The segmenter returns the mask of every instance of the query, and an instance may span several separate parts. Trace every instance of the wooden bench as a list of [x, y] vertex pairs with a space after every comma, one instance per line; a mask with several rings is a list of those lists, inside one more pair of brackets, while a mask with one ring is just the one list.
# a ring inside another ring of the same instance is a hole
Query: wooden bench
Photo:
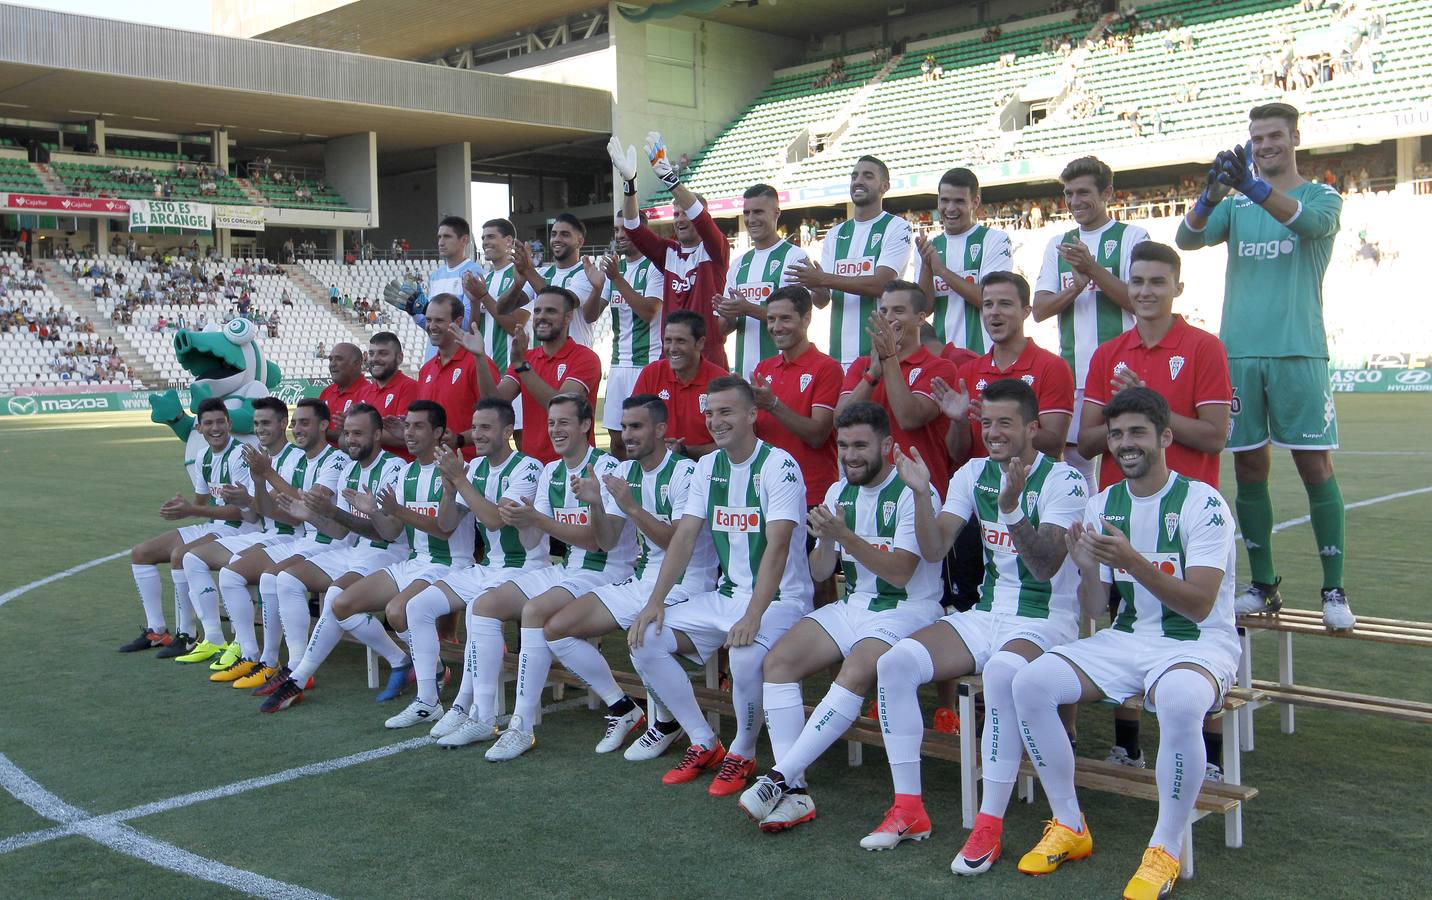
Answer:
[[[1194, 816], [1183, 836], [1181, 878], [1192, 878], [1194, 874], [1193, 823], [1211, 814], [1223, 814], [1225, 829], [1225, 846], [1240, 849], [1243, 844], [1243, 804], [1257, 795], [1257, 789], [1242, 784], [1241, 757], [1239, 750], [1240, 714], [1251, 698], [1231, 695], [1224, 699], [1223, 709], [1211, 715], [1225, 722], [1223, 782], [1203, 782], [1196, 802]], [[975, 697], [983, 690], [980, 676], [967, 676], [957, 680], [961, 728], [959, 736], [961, 767], [962, 812], [965, 828], [972, 828], [979, 806], [979, 789], [982, 771]], [[1081, 757], [1076, 759], [1075, 782], [1077, 787], [1157, 802], [1156, 770], [1138, 768]], [[1035, 773], [1027, 756], [1021, 763], [1019, 797], [1027, 803], [1035, 802]], [[1133, 698], [1121, 704], [1122, 708], [1143, 711], [1142, 698]]]
[[[1297, 684], [1294, 679], [1293, 635], [1314, 635], [1375, 643], [1432, 648], [1432, 623], [1369, 617], [1360, 617], [1354, 630], [1333, 632], [1324, 627], [1320, 611], [1284, 607], [1279, 612], [1238, 616], [1242, 653], [1238, 675], [1239, 689], [1234, 694], [1248, 700], [1241, 712], [1243, 751], [1254, 750], [1253, 711], [1273, 703], [1281, 704], [1281, 731], [1288, 735], [1295, 731], [1295, 709], [1297, 705], [1372, 715], [1424, 724], [1432, 724], [1432, 703], [1352, 693]], [[1277, 634], [1279, 656], [1277, 681], [1257, 680], [1252, 677], [1252, 642], [1250, 633], [1254, 630], [1271, 631]]]

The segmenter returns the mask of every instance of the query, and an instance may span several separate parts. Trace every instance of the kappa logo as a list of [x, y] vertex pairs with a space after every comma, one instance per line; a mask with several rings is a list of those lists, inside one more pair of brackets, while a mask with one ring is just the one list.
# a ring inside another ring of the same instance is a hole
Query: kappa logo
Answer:
[[1164, 524], [1165, 530], [1168, 540], [1172, 541], [1177, 531], [1179, 520], [1179, 514], [1170, 512], [1164, 516]]
[[557, 379], [559, 386], [563, 379], [567, 370], [567, 364], [562, 363], [557, 366]]
[[1107, 258], [1112, 254], [1117, 245], [1117, 241], [1113, 239], [1109, 239], [1104, 242], [1103, 249], [1103, 256]]
[[910, 386], [913, 386], [918, 378], [922, 371], [922, 367], [915, 367], [910, 372], [908, 378], [908, 382]]
[[813, 380], [813, 375], [807, 373], [800, 376], [799, 383], [799, 392], [804, 393], [812, 382]]
[[976, 391], [982, 393], [987, 386], [987, 380], [981, 377], [976, 383], [975, 387]]
[[1170, 379], [1175, 381], [1185, 364], [1185, 359], [1180, 355], [1174, 355], [1169, 360]]
[[668, 389], [664, 388], [659, 391], [658, 395], [662, 400], [666, 401], [670, 401], [670, 393]]
[[1113, 373], [1114, 377], [1119, 377], [1125, 372], [1130, 370], [1130, 367], [1124, 361], [1120, 360], [1114, 367]]
[[1210, 526], [1221, 527], [1226, 523], [1221, 514], [1215, 513], [1210, 518], [1208, 523]]
[[1222, 504], [1221, 499], [1211, 496], [1206, 499], [1204, 509], [1215, 508], [1221, 508]]
[[[451, 383], [455, 385], [461, 376], [463, 371], [461, 367], [457, 367], [453, 372], [451, 378]], [[345, 410], [346, 412], [346, 405]]]
[[1021, 375], [1021, 380], [1028, 385], [1033, 386], [1035, 378], [1032, 374], [1027, 374], [1022, 376]]

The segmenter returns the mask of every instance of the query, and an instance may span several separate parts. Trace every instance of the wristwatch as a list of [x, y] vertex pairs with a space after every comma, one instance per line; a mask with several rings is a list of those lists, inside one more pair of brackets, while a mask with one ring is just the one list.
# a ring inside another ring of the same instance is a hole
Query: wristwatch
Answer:
[[524, 362], [514, 367], [514, 372], [519, 375], [532, 370], [532, 366], [528, 363], [524, 361]]
[[879, 378], [868, 371], [862, 374], [862, 380], [863, 380], [872, 387], [874, 387], [878, 385]]

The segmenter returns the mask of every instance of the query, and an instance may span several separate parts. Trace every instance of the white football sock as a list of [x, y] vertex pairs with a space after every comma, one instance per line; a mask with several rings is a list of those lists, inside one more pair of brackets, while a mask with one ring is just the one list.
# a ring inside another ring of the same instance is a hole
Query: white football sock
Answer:
[[202, 640], [218, 645], [223, 645], [227, 643], [223, 632], [218, 591], [208, 564], [193, 553], [186, 553], [183, 559], [183, 567], [185, 576], [189, 583], [189, 593], [190, 599], [203, 627]]
[[500, 620], [484, 616], [470, 615], [468, 619], [469, 645], [465, 653], [468, 667], [472, 674], [472, 687], [473, 693], [470, 717], [483, 721], [495, 719], [496, 693], [501, 680], [505, 648]]
[[568, 670], [578, 677], [609, 706], [621, 700], [625, 693], [617, 684], [608, 663], [597, 648], [585, 640], [573, 637], [548, 642], [549, 650]]
[[1033, 766], [1048, 799], [1054, 816], [1059, 823], [1077, 832], [1082, 830], [1082, 817], [1077, 799], [1074, 780], [1075, 758], [1067, 732], [1059, 716], [1059, 706], [1078, 702], [1082, 692], [1079, 675], [1067, 661], [1055, 654], [1045, 654], [1023, 668], [1013, 681], [1013, 697], [1023, 739]]
[[1172, 669], [1158, 678], [1154, 693], [1160, 736], [1156, 765], [1156, 779], [1160, 796], [1157, 823], [1148, 846], [1162, 846], [1172, 857], [1179, 858], [1183, 834], [1191, 820], [1197, 798], [1203, 783], [1207, 757], [1202, 735], [1202, 726], [1205, 716], [1217, 698], [1213, 686], [1202, 673], [1188, 669]]
[[1012, 692], [1012, 680], [1029, 663], [1023, 657], [1010, 651], [1000, 650], [992, 656], [983, 669], [982, 677], [986, 714], [981, 740], [983, 794], [981, 798], [980, 812], [1000, 819], [1004, 816], [1017, 779], [1019, 766], [1024, 752]]
[[338, 621], [340, 628], [378, 653], [395, 669], [408, 665], [410, 661], [408, 653], [391, 638], [383, 624], [374, 614], [360, 613]]
[[405, 633], [410, 647], [417, 680], [417, 698], [428, 706], [438, 702], [439, 694], [437, 680], [440, 652], [437, 620], [451, 611], [449, 597], [437, 586], [430, 586], [408, 600], [406, 607], [408, 628]]
[[696, 700], [690, 679], [674, 655], [677, 651], [677, 641], [671, 629], [665, 628], [658, 634], [653, 625], [648, 627], [643, 643], [632, 651], [631, 656], [634, 665], [649, 690], [672, 714], [687, 734], [693, 745], [709, 748], [714, 747], [717, 737], [702, 713]]
[[763, 682], [762, 670], [764, 657], [769, 651], [765, 646], [754, 642], [746, 647], [732, 648], [729, 653], [732, 687], [732, 699], [736, 718], [737, 730], [728, 751], [748, 760], [755, 757], [757, 742], [763, 722], [762, 704]]
[[190, 601], [187, 579], [182, 571], [182, 562], [180, 567], [172, 567], [170, 572], [174, 590], [174, 598], [176, 613], [176, 633], [183, 633], [192, 637], [195, 633], [193, 608]]
[[[258, 587], [260, 601], [264, 640], [260, 658], [261, 665], [272, 668], [278, 666], [280, 658], [280, 646], [284, 639], [284, 635], [277, 591], [277, 576], [266, 572], [260, 575]], [[290, 646], [290, 657], [293, 657], [294, 648]], [[300, 645], [297, 652], [301, 654], [302, 650]]]
[[517, 693], [514, 705], [514, 716], [520, 717], [522, 726], [529, 731], [533, 729], [543, 690], [551, 665], [551, 652], [547, 645], [542, 628], [530, 628], [524, 627], [520, 629], [521, 639], [518, 666]]
[[891, 768], [894, 794], [920, 795], [922, 791], [920, 761], [920, 746], [924, 736], [924, 722], [919, 706], [917, 692], [919, 687], [934, 678], [934, 665], [927, 648], [920, 642], [907, 638], [900, 641], [878, 659], [877, 665], [878, 685], [877, 689], [878, 709], [888, 761]]
[[[332, 603], [342, 591], [338, 586], [331, 586], [325, 591], [319, 619], [314, 627], [301, 659], [296, 664], [291, 661], [293, 672], [291, 678], [301, 687], [305, 687], [308, 681], [342, 639], [343, 633], [332, 610]], [[285, 579], [292, 578], [285, 573], [280, 579], [280, 592], [284, 590]]]
[[219, 569], [218, 582], [220, 595], [235, 635], [235, 639], [239, 642], [243, 658], [250, 660], [258, 660], [259, 650], [254, 620], [254, 606], [249, 586], [245, 578], [227, 567]]
[[[800, 683], [779, 683], [765, 682], [763, 686], [763, 704], [765, 720], [774, 760], [779, 763], [798, 738], [806, 722]], [[790, 786], [798, 786], [797, 782], [787, 781]]]
[[815, 708], [795, 742], [785, 754], [778, 756], [776, 768], [784, 777], [789, 786], [805, 787], [805, 772], [814, 761], [842, 736], [860, 715], [863, 697], [837, 684], [832, 684], [827, 694]]
[[162, 585], [156, 565], [131, 564], [132, 573], [141, 601], [146, 620], [146, 626], [150, 631], [163, 632], [167, 628], [162, 601]]
[[308, 604], [308, 589], [300, 579], [286, 571], [276, 576], [275, 581], [278, 608], [286, 645], [289, 651], [288, 666], [295, 670], [306, 654], [306, 649], [310, 641], [311, 616]]

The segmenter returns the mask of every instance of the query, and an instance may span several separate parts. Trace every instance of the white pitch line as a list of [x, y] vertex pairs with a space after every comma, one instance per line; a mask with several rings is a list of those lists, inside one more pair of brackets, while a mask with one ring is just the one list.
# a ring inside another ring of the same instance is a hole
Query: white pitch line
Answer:
[[118, 552], [82, 563], [60, 572], [45, 577], [0, 594], [0, 607], [9, 602], [30, 591], [119, 558], [129, 553], [129, 549]]
[[221, 884], [254, 896], [279, 900], [332, 900], [326, 895], [211, 860], [142, 834], [127, 826], [88, 816], [86, 812], [66, 802], [36, 782], [0, 752], [0, 786], [38, 814], [63, 823], [63, 831], [84, 836], [112, 850], [161, 867], [213, 883]]
[[[1422, 494], [1432, 492], [1432, 486], [1426, 486], [1420, 488], [1399, 492], [1345, 504], [1345, 511], [1349, 511], [1389, 501]], [[1272, 530], [1273, 534], [1291, 527], [1307, 523], [1312, 520], [1309, 514], [1274, 525]], [[1, 603], [4, 598], [0, 598]]]

